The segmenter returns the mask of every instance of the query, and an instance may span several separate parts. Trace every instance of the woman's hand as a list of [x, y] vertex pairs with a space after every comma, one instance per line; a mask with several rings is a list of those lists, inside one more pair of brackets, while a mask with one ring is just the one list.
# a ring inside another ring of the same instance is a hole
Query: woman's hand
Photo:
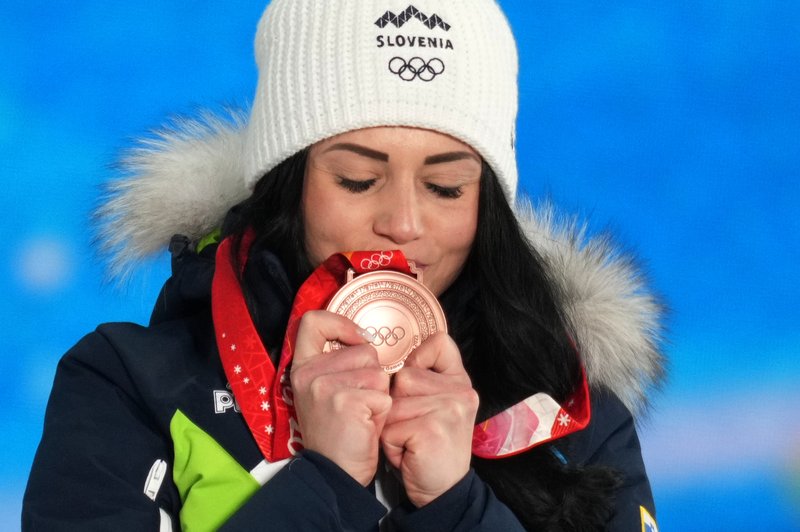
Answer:
[[[331, 460], [364, 486], [370, 483], [376, 472], [380, 447], [379, 438], [392, 404], [389, 388], [390, 378], [381, 368], [376, 352], [363, 335], [364, 331], [358, 328], [351, 320], [327, 311], [310, 311], [303, 316], [300, 322], [290, 377], [294, 403], [305, 448], [319, 453]], [[335, 339], [349, 346], [337, 351], [322, 353], [325, 342]]]
[[470, 466], [472, 436], [478, 404], [478, 397], [463, 366], [460, 353], [454, 341], [447, 334], [441, 333], [428, 338], [409, 356], [403, 369], [395, 375], [391, 391], [393, 403], [381, 435], [382, 447], [389, 462], [401, 472], [404, 485], [410, 501], [417, 507], [424, 506], [452, 487], [466, 475]]

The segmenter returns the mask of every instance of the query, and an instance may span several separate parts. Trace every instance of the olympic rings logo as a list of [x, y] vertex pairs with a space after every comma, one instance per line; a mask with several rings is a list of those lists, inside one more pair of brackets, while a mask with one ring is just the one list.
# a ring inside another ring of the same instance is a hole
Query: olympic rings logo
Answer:
[[379, 268], [388, 266], [393, 256], [393, 252], [381, 252], [372, 254], [369, 258], [362, 259], [361, 264], [361, 268], [365, 270], [375, 270]]
[[438, 58], [432, 58], [426, 62], [425, 60], [419, 57], [414, 57], [407, 61], [403, 57], [396, 56], [389, 61], [389, 71], [397, 75], [402, 79], [406, 81], [411, 81], [418, 79], [427, 82], [431, 81], [445, 71], [445, 66], [442, 60]]
[[375, 340], [372, 344], [375, 346], [379, 346], [384, 344], [390, 347], [395, 346], [406, 334], [404, 329], [398, 326], [391, 329], [389, 327], [383, 326], [376, 330], [375, 327], [370, 326], [365, 329], [374, 336]]

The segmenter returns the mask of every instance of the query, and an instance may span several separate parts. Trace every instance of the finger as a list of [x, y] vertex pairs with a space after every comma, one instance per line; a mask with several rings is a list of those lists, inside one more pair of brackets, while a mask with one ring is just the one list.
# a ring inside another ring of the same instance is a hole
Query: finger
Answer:
[[295, 360], [302, 360], [307, 357], [321, 353], [326, 342], [336, 340], [348, 345], [360, 345], [374, 340], [366, 331], [347, 318], [328, 311], [307, 311], [300, 320], [294, 355]]
[[391, 425], [387, 422], [384, 426], [380, 435], [380, 440], [384, 455], [389, 463], [396, 469], [400, 469], [408, 440], [413, 433], [410, 431], [408, 426], [401, 423], [396, 423]]
[[301, 369], [309, 373], [309, 379], [320, 375], [343, 372], [363, 368], [381, 368], [377, 353], [374, 347], [368, 344], [362, 345], [345, 347], [332, 353], [321, 353], [314, 355], [308, 355], [301, 359], [293, 362], [291, 372], [293, 373]]
[[323, 400], [344, 388], [360, 390], [372, 390], [379, 391], [388, 395], [390, 378], [381, 368], [362, 368], [358, 369], [322, 375], [318, 376], [310, 383], [309, 388], [314, 398], [319, 400]]
[[386, 421], [387, 425], [392, 425], [399, 422], [430, 416], [443, 420], [445, 424], [453, 424], [465, 420], [470, 421], [473, 425], [479, 403], [477, 393], [471, 389], [465, 391], [434, 396], [421, 396], [397, 398], [393, 398], [392, 408]]
[[393, 398], [392, 408], [388, 415], [386, 422], [390, 425], [410, 419], [420, 418], [435, 411], [438, 404], [437, 398], [429, 396], [421, 396], [415, 397]]
[[382, 394], [381, 398], [376, 397], [373, 403], [370, 404], [370, 409], [372, 413], [372, 422], [374, 423], [376, 431], [376, 436], [380, 436], [384, 428], [393, 404], [392, 398], [387, 394]]
[[334, 410], [346, 414], [351, 412], [355, 412], [357, 416], [363, 416], [360, 421], [373, 423], [375, 428], [375, 436], [379, 437], [384, 427], [393, 403], [392, 399], [388, 394], [373, 390], [366, 390], [350, 389], [334, 396], [333, 401]]
[[400, 469], [404, 451], [404, 447], [402, 444], [398, 445], [389, 440], [385, 439], [386, 429], [385, 427], [381, 434], [381, 444], [386, 460], [396, 469]]
[[[392, 398], [387, 394], [379, 391], [368, 389], [361, 389], [341, 387], [334, 393], [325, 396], [325, 416], [363, 422], [372, 420], [373, 416], [380, 416], [384, 422], [391, 409], [393, 402]], [[298, 415], [305, 409], [299, 408]]]
[[353, 390], [352, 393], [354, 399], [362, 403], [370, 412], [369, 416], [371, 420], [380, 419], [382, 424], [385, 421], [391, 409], [393, 402], [392, 398], [388, 394], [373, 390]]
[[400, 469], [401, 464], [405, 453], [407, 449], [415, 447], [414, 443], [416, 439], [428, 437], [429, 433], [429, 423], [426, 419], [416, 418], [390, 424], [387, 419], [380, 436], [381, 446], [384, 452], [385, 457], [393, 467]]
[[391, 392], [394, 397], [401, 397], [427, 395], [432, 395], [472, 388], [471, 381], [466, 373], [447, 375], [430, 370], [417, 367], [404, 367], [400, 372], [396, 373], [392, 381]]
[[443, 332], [432, 335], [428, 338], [411, 353], [405, 363], [406, 366], [428, 369], [444, 374], [457, 374], [465, 372], [460, 352], [456, 344], [450, 336]]
[[[348, 388], [340, 388], [338, 392], [328, 397], [328, 403], [329, 409], [327, 415], [334, 418], [341, 419], [343, 423], [357, 422], [374, 422], [379, 422], [381, 430], [393, 403], [392, 398], [387, 394], [376, 390]], [[298, 409], [298, 421], [302, 427], [305, 420], [303, 415], [304, 410]], [[380, 434], [380, 430], [376, 430], [376, 436]]]
[[[374, 347], [366, 345], [348, 347], [338, 351], [334, 354], [326, 353], [307, 357], [299, 362], [294, 361], [289, 373], [292, 386], [296, 393], [309, 388], [316, 381], [324, 377], [334, 378], [329, 382], [342, 382], [338, 387], [367, 388], [379, 389], [388, 393], [390, 384], [390, 377], [382, 370]], [[366, 375], [371, 375], [368, 381], [360, 382]], [[353, 373], [363, 369], [365, 373]]]

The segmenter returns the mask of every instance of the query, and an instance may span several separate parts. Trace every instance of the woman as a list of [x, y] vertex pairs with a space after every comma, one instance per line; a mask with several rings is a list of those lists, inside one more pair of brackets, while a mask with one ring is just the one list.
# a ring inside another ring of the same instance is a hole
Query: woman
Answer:
[[[572, 530], [654, 528], [654, 508], [630, 410], [643, 410], [645, 389], [660, 376], [658, 309], [627, 262], [618, 261], [602, 242], [577, 250], [578, 235], [554, 226], [550, 212], [512, 211], [515, 195], [516, 49], [507, 22], [493, 0], [394, 2], [341, 0], [274, 0], [264, 13], [255, 39], [260, 79], [248, 121], [188, 123], [131, 155], [132, 177], [117, 184], [102, 214], [108, 248], [117, 253], [117, 267], [170, 241], [174, 271], [158, 300], [149, 327], [107, 323], [81, 341], [60, 363], [25, 500], [22, 525], [31, 529], [185, 529], [370, 530]], [[339, 279], [342, 251], [412, 259], [444, 308], [450, 334], [434, 334], [418, 346], [393, 378], [383, 371], [376, 353], [377, 336], [325, 308], [320, 279]], [[325, 352], [331, 340], [344, 344], [341, 350]]]

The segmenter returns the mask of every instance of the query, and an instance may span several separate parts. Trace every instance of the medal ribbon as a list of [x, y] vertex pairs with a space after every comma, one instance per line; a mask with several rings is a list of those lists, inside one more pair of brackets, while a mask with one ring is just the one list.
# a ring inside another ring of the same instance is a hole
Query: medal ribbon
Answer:
[[[274, 367], [253, 323], [242, 292], [238, 277], [231, 260], [231, 240], [226, 238], [218, 247], [216, 255], [216, 267], [212, 285], [212, 311], [219, 353], [225, 373], [242, 414], [259, 448], [268, 462], [274, 462], [294, 455], [302, 449], [302, 438], [293, 408], [292, 394], [287, 373], [287, 369], [292, 359], [300, 319], [305, 312], [323, 308], [334, 293], [344, 284], [347, 270], [352, 267], [358, 274], [378, 270], [393, 270], [412, 275], [407, 262], [401, 251], [363, 251], [334, 254], [316, 269], [300, 288], [296, 296], [290, 313], [278, 367]], [[240, 264], [244, 265], [254, 238], [253, 231], [247, 231], [242, 237]]]
[[473, 454], [482, 458], [503, 458], [522, 453], [538, 445], [557, 439], [586, 427], [590, 419], [590, 409], [588, 383], [583, 370], [581, 383], [562, 406], [549, 395], [544, 393], [537, 393], [512, 406], [483, 422], [476, 425], [473, 432], [472, 449]]
[[[360, 251], [334, 254], [319, 266], [301, 286], [296, 296], [290, 313], [278, 367], [274, 366], [258, 334], [247, 307], [237, 273], [231, 260], [231, 242], [229, 238], [221, 241], [216, 254], [216, 267], [212, 285], [212, 311], [218, 348], [224, 371], [238, 406], [260, 450], [268, 462], [275, 462], [296, 455], [302, 448], [302, 438], [294, 411], [287, 369], [292, 359], [300, 319], [306, 311], [323, 309], [335, 292], [344, 284], [347, 270], [351, 268], [358, 273], [380, 270], [392, 270], [412, 275], [407, 262], [401, 251]], [[534, 446], [584, 428], [589, 420], [588, 386], [584, 375], [583, 384], [563, 408], [548, 395], [540, 393], [526, 399], [484, 422], [475, 426], [473, 438], [473, 453], [480, 457], [497, 458], [517, 454]], [[255, 235], [251, 229], [242, 236], [240, 262], [243, 270]]]

